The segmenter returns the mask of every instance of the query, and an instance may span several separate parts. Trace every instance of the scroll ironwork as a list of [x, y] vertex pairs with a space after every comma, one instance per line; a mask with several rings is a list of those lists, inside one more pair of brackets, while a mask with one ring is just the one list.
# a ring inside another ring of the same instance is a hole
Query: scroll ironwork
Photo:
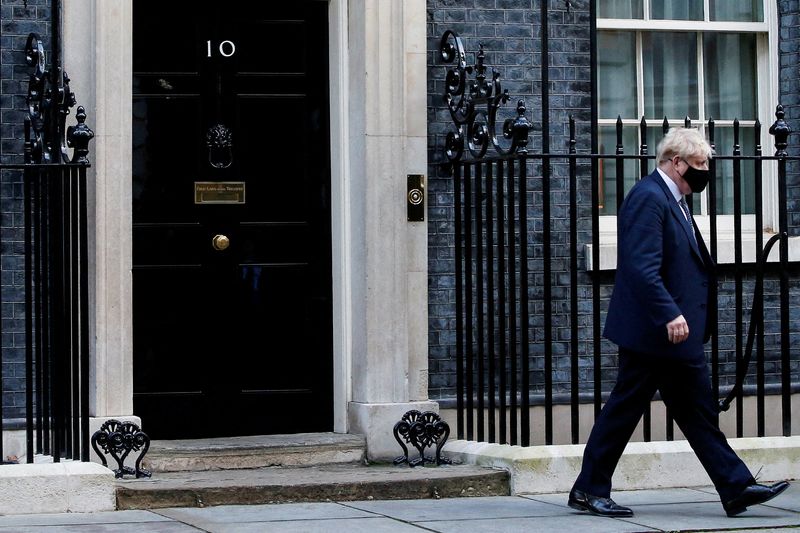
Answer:
[[[443, 34], [440, 44], [440, 51], [443, 62], [454, 65], [447, 70], [444, 99], [456, 129], [447, 135], [445, 151], [450, 162], [461, 161], [466, 148], [475, 159], [483, 158], [491, 145], [498, 155], [526, 154], [531, 124], [525, 116], [526, 108], [524, 100], [517, 100], [516, 117], [505, 119], [502, 123], [502, 131], [498, 136], [498, 110], [511, 99], [508, 90], [502, 90], [499, 71], [491, 68], [491, 80], [487, 79], [486, 55], [481, 43], [474, 65], [467, 65], [467, 57], [461, 38], [451, 29]], [[474, 73], [474, 80], [468, 82], [468, 77]]]
[[[141, 468], [141, 463], [150, 446], [150, 438], [134, 422], [123, 422], [115, 419], [111, 419], [102, 424], [100, 428], [93, 435], [91, 439], [92, 447], [102, 461], [103, 466], [108, 466], [104, 455], [109, 454], [116, 461], [118, 468], [114, 470], [116, 478], [121, 478], [126, 474], [135, 475], [136, 478], [152, 476], [150, 472]], [[140, 452], [135, 462], [135, 468], [125, 466], [124, 462], [131, 452]]]
[[[86, 117], [85, 109], [79, 105], [76, 115], [78, 125], [66, 127], [66, 117], [77, 103], [75, 95], [70, 88], [70, 79], [64, 70], [56, 64], [49, 71], [46, 67], [45, 52], [41, 37], [35, 33], [30, 33], [25, 48], [26, 62], [34, 71], [30, 74], [28, 94], [26, 100], [29, 115], [25, 118], [25, 151], [26, 163], [70, 163], [89, 164], [88, 155], [88, 144], [95, 134], [85, 123]], [[74, 148], [73, 159], [68, 156], [67, 148]]]
[[[450, 434], [449, 425], [436, 413], [429, 411], [423, 413], [417, 410], [410, 410], [404, 414], [400, 421], [394, 427], [393, 432], [395, 438], [403, 450], [404, 455], [394, 459], [394, 464], [408, 463], [412, 467], [434, 462], [437, 466], [444, 463], [449, 464], [449, 460], [441, 457], [441, 450]], [[405, 443], [411, 444], [419, 453], [419, 457], [415, 459], [409, 459], [409, 450]], [[435, 457], [429, 457], [425, 455], [425, 449], [435, 446]]]

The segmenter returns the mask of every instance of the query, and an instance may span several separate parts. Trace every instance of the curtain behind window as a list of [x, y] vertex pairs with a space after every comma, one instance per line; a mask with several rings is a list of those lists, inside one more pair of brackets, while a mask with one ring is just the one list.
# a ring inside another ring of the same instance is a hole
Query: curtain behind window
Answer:
[[643, 18], [643, 13], [642, 0], [597, 0], [598, 18], [605, 18], [634, 19], [639, 19]]
[[598, 77], [599, 95], [598, 110], [600, 118], [615, 118], [619, 115], [625, 118], [637, 117], [636, 105], [635, 32], [598, 32]]
[[668, 19], [675, 20], [703, 20], [703, 0], [651, 0], [651, 18], [659, 20], [664, 20]]
[[[705, 112], [708, 118], [731, 120], [737, 118], [741, 120], [753, 120], [757, 117], [756, 38], [753, 34], [740, 34], [708, 33], [703, 35], [704, 53]], [[734, 194], [733, 163], [721, 160], [718, 164], [717, 201], [718, 212], [722, 214], [734, 214]], [[742, 213], [754, 213], [754, 166], [752, 162], [741, 162]], [[718, 127], [716, 131], [716, 148], [719, 155], [731, 155], [733, 146], [733, 129], [729, 127]], [[754, 152], [754, 135], [751, 127], [742, 128], [739, 142], [743, 154], [750, 155]]]
[[755, 120], [756, 116], [756, 45], [755, 36], [751, 34], [729, 34], [707, 33], [703, 35], [704, 53], [706, 116], [721, 119]]
[[698, 100], [697, 39], [696, 33], [672, 32], [660, 32], [656, 33], [644, 33], [643, 38], [645, 115], [648, 119], [661, 119], [665, 116], [672, 118], [682, 118], [687, 115], [696, 117], [699, 115]]
[[710, 0], [710, 20], [715, 21], [757, 22], [763, 22], [763, 15], [762, 0], [740, 0], [736, 1], [728, 0]]

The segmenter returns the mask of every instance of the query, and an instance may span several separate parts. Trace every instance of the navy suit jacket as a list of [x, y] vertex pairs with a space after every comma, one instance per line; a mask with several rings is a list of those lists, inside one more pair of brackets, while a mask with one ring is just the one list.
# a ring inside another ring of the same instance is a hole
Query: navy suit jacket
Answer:
[[[622, 348], [640, 353], [692, 361], [704, 360], [704, 344], [709, 338], [716, 307], [710, 302], [711, 286], [716, 283], [713, 273], [714, 265], [699, 232], [695, 232], [696, 240], [692, 238], [690, 226], [674, 197], [658, 172], [654, 171], [635, 185], [624, 200], [618, 215], [618, 249], [616, 277], [605, 325], [604, 336]], [[666, 324], [682, 314], [689, 325], [689, 338], [678, 344], [669, 343]]]

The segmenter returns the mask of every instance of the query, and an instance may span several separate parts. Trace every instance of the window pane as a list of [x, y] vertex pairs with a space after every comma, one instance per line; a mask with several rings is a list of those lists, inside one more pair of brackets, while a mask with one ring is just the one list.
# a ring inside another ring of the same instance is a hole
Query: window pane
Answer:
[[[601, 215], [614, 215], [617, 211], [616, 176], [617, 161], [613, 159], [601, 159], [599, 163], [599, 202]], [[617, 139], [616, 141], [616, 126], [600, 126], [599, 131], [600, 154], [616, 154]], [[628, 192], [639, 176], [639, 160], [629, 159], [623, 161], [624, 169], [624, 193]], [[639, 154], [638, 135], [638, 129], [634, 127], [625, 127], [623, 131], [623, 149], [625, 154]]]
[[756, 36], [751, 34], [716, 34], [708, 33], [704, 35], [705, 79], [706, 116], [718, 119], [733, 119], [752, 120], [756, 118]]
[[645, 117], [660, 119], [665, 116], [673, 118], [698, 117], [697, 33], [659, 32], [657, 33], [644, 33], [643, 38]]
[[616, 118], [619, 114], [624, 118], [635, 118], [638, 114], [636, 108], [635, 51], [635, 34], [631, 32], [598, 32], [598, 111], [601, 118]]
[[596, 0], [598, 18], [643, 19], [643, 9], [642, 0]]
[[[717, 213], [729, 215], [735, 213], [734, 206], [734, 196], [733, 161], [716, 159], [716, 182]], [[754, 161], [741, 161], [741, 202], [743, 214], [751, 214], [755, 212], [755, 194]], [[715, 129], [715, 151], [717, 155], [733, 155], [733, 127], [717, 127]], [[755, 147], [755, 135], [752, 127], [743, 127], [740, 131], [740, 148], [743, 155], [753, 155]]]
[[763, 11], [762, 0], [709, 0], [710, 10], [710, 20], [715, 21], [759, 22], [763, 22]]
[[[669, 19], [676, 20], [703, 20], [703, 0], [651, 0], [650, 8], [651, 10], [651, 18], [661, 20]], [[722, 0], [726, 2], [731, 0]]]
[[[661, 122], [657, 120], [658, 124], [657, 126], [655, 122], [648, 122], [647, 135], [648, 153], [656, 156], [658, 144], [664, 137], [663, 127]], [[654, 170], [658, 163], [654, 158], [649, 164], [650, 166], [650, 171]], [[682, 121], [678, 122], [674, 122], [670, 125], [673, 127], [682, 127], [684, 123]]]

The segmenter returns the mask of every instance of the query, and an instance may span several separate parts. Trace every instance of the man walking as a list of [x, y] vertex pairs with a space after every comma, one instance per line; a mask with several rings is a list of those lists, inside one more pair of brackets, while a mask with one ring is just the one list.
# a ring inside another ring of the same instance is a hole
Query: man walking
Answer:
[[619, 346], [619, 373], [614, 389], [595, 423], [585, 448], [582, 469], [569, 496], [569, 507], [599, 515], [618, 517], [633, 516], [633, 510], [616, 504], [610, 497], [612, 477], [620, 456], [654, 394], [658, 391], [715, 486], [728, 517], [740, 514], [749, 506], [766, 502], [784, 491], [789, 485], [786, 481], [769, 486], [757, 484], [746, 466], [730, 447], [718, 426], [718, 411], [713, 399], [703, 345], [709, 339], [712, 326], [709, 314], [716, 304], [709, 301], [709, 286], [716, 282], [713, 273], [714, 265], [683, 196], [704, 190], [709, 179], [708, 162], [712, 155], [711, 147], [697, 130], [689, 128], [670, 129], [657, 148], [658, 168], [634, 186], [625, 199], [618, 214], [618, 254], [616, 280], [607, 315], [604, 336]]

